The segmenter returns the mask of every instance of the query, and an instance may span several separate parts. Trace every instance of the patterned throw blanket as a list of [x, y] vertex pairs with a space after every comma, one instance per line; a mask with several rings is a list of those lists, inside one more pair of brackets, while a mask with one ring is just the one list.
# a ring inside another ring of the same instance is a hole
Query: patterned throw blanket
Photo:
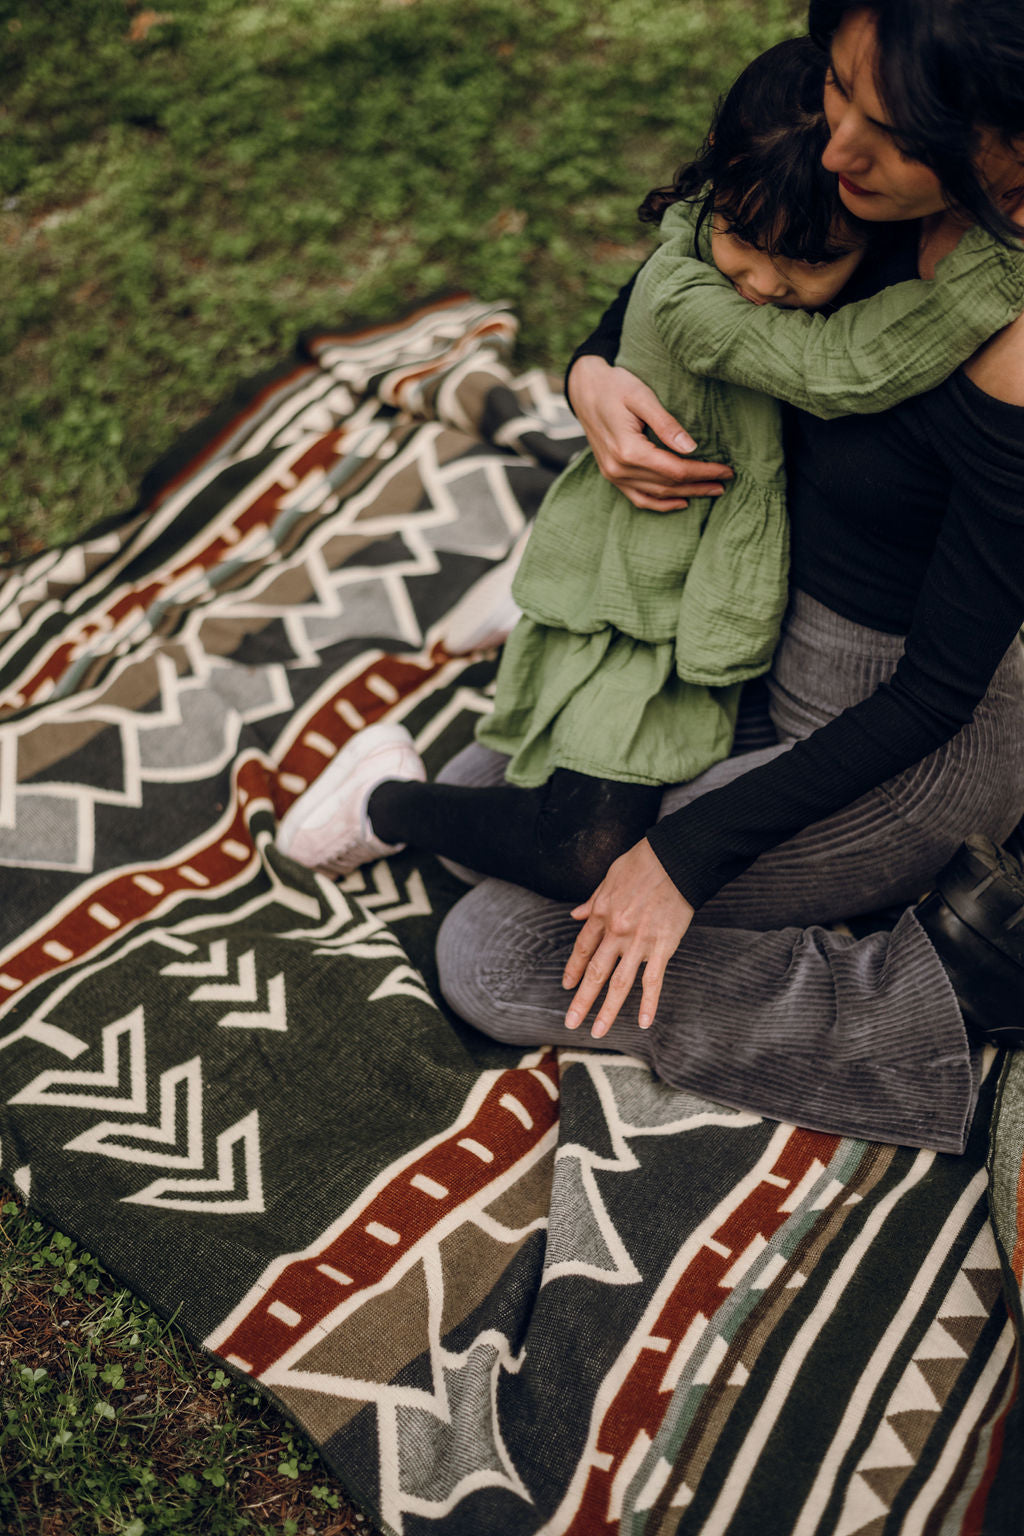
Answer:
[[438, 921], [463, 888], [431, 858], [407, 854], [334, 884], [292, 864], [274, 848], [276, 819], [354, 731], [384, 715], [407, 723], [434, 770], [469, 739], [493, 680], [493, 654], [452, 658], [437, 640], [452, 603], [512, 542], [579, 438], [561, 397], [542, 374], [507, 372], [515, 320], [500, 308], [462, 299], [439, 302], [390, 327], [309, 337], [290, 367], [253, 387], [158, 466], [133, 514], [7, 574], [0, 589], [0, 855], [6, 880], [0, 970], [1, 1175], [158, 1309], [268, 1393], [315, 1441], [344, 1484], [386, 1532], [410, 1536], [672, 1536], [866, 1536], [1020, 1532], [1023, 1465], [1019, 1379], [1024, 1062], [989, 1061], [970, 1151], [961, 1159], [808, 1133], [673, 1092], [625, 1056], [503, 1048], [451, 1016], [438, 997], [431, 955]]

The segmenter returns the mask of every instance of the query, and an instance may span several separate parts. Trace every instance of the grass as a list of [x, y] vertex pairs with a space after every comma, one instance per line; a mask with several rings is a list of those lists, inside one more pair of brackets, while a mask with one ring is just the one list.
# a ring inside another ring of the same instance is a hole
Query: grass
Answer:
[[[513, 302], [522, 319], [521, 358], [557, 369], [650, 246], [633, 213], [645, 190], [666, 180], [703, 135], [711, 103], [749, 56], [803, 26], [803, 0], [388, 0], [166, 0], [167, 10], [147, 10], [136, 0], [0, 0], [0, 394], [0, 558], [18, 558], [130, 505], [141, 472], [239, 380], [279, 361], [304, 326], [389, 317], [414, 298], [447, 286]], [[0, 1248], [1, 1522], [26, 1536], [265, 1532], [332, 1536], [362, 1528], [318, 1458], [254, 1392], [236, 1386], [77, 1249], [10, 1198], [3, 1208]]]
[[633, 210], [648, 187], [665, 180], [704, 132], [710, 104], [745, 59], [803, 22], [801, 0], [447, 0], [167, 0], [167, 11], [144, 11], [130, 0], [0, 0], [0, 36], [5, 80], [0, 125], [0, 534], [9, 556], [71, 536], [99, 517], [130, 504], [141, 471], [239, 379], [281, 358], [305, 325], [384, 316], [428, 291], [455, 286], [514, 302], [523, 320], [523, 357], [557, 368], [649, 246]]
[[253, 1391], [234, 1383], [209, 1358], [195, 1353], [176, 1329], [114, 1283], [94, 1258], [11, 1199], [0, 1210], [0, 1530], [21, 1536], [85, 1536], [91, 1532], [138, 1536], [192, 1532], [208, 1536], [299, 1536], [373, 1532], [351, 1507], [307, 1441]]

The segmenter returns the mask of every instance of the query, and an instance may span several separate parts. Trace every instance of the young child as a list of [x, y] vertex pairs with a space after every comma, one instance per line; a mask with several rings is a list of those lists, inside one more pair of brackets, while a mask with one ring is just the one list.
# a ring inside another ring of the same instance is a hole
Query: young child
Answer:
[[1024, 255], [969, 229], [932, 281], [907, 281], [825, 317], [864, 254], [867, 233], [842, 208], [835, 180], [820, 164], [828, 134], [821, 107], [826, 60], [807, 38], [778, 45], [746, 68], [721, 104], [702, 152], [669, 187], [650, 194], [640, 216], [661, 217], [661, 246], [639, 272], [625, 316], [618, 362], [645, 381], [699, 443], [702, 457], [729, 461], [735, 476], [719, 499], [701, 498], [670, 514], [638, 510], [602, 476], [588, 451], [560, 475], [540, 510], [512, 591], [524, 614], [507, 642], [499, 671], [494, 713], [478, 727], [478, 741], [506, 757], [505, 783], [487, 789], [423, 783], [423, 767], [404, 728], [387, 723], [361, 731], [287, 813], [279, 829], [278, 846], [300, 862], [342, 875], [409, 842], [557, 899], [579, 901], [590, 895], [613, 860], [639, 840], [656, 819], [663, 786], [692, 778], [730, 751], [741, 683], [769, 667], [787, 595], [787, 530], [780, 399], [824, 416], [880, 411], [936, 385], [1024, 307]]

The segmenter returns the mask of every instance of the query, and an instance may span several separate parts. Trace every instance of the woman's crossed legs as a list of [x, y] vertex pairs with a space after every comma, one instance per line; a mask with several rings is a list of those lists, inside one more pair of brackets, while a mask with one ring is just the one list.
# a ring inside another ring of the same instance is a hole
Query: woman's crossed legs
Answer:
[[[608, 1035], [596, 1043], [585, 1028], [567, 1032], [563, 1020], [571, 996], [560, 983], [578, 928], [566, 906], [497, 880], [485, 880], [457, 904], [444, 923], [437, 945], [441, 983], [450, 1005], [484, 1032], [514, 1044], [613, 1049], [643, 1058], [663, 1080], [714, 1100], [818, 1129], [959, 1153], [964, 1145], [974, 1103], [976, 1066], [947, 974], [912, 910], [905, 911], [894, 929], [858, 940], [808, 923], [808, 908], [822, 922], [884, 904], [914, 901], [959, 842], [959, 830], [911, 827], [880, 791], [766, 854], [703, 909], [668, 967], [655, 1023], [648, 1032], [638, 1029], [639, 985]], [[503, 759], [474, 746], [454, 760], [443, 776], [463, 783], [498, 782]], [[780, 746], [722, 763], [684, 790], [665, 795], [668, 809], [787, 748]]]

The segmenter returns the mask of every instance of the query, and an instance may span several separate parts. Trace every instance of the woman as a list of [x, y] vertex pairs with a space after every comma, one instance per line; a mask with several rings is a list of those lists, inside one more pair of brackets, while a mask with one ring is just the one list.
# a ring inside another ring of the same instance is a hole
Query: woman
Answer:
[[[485, 881], [453, 909], [438, 944], [443, 988], [455, 1008], [484, 1030], [512, 1042], [568, 1044], [605, 987], [591, 1040], [645, 1058], [664, 1079], [716, 1099], [817, 1128], [952, 1151], [962, 1150], [972, 1112], [979, 1041], [1024, 1044], [1024, 874], [985, 840], [1005, 838], [1024, 809], [1024, 655], [1015, 637], [1024, 618], [1024, 322], [1016, 322], [940, 389], [879, 416], [820, 422], [796, 413], [787, 459], [793, 533], [793, 601], [770, 681], [776, 744], [721, 765], [664, 797], [661, 822], [613, 866], [591, 899], [572, 912], [513, 887]], [[832, 54], [825, 105], [832, 136], [824, 158], [851, 213], [892, 228], [890, 247], [851, 286], [850, 297], [918, 272], [927, 278], [969, 221], [1011, 239], [1024, 193], [1024, 21], [1015, 0], [811, 0], [810, 31]], [[612, 370], [616, 317], [569, 373], [570, 395], [604, 473], [640, 506], [671, 508], [723, 481], [726, 466], [684, 463], [649, 445], [642, 427], [687, 452], [689, 438], [638, 382]], [[892, 932], [857, 941], [807, 925], [915, 898], [971, 830], [985, 835], [956, 857], [929, 902], [905, 912]], [[455, 771], [462, 782], [500, 777], [502, 762], [472, 749]]]

